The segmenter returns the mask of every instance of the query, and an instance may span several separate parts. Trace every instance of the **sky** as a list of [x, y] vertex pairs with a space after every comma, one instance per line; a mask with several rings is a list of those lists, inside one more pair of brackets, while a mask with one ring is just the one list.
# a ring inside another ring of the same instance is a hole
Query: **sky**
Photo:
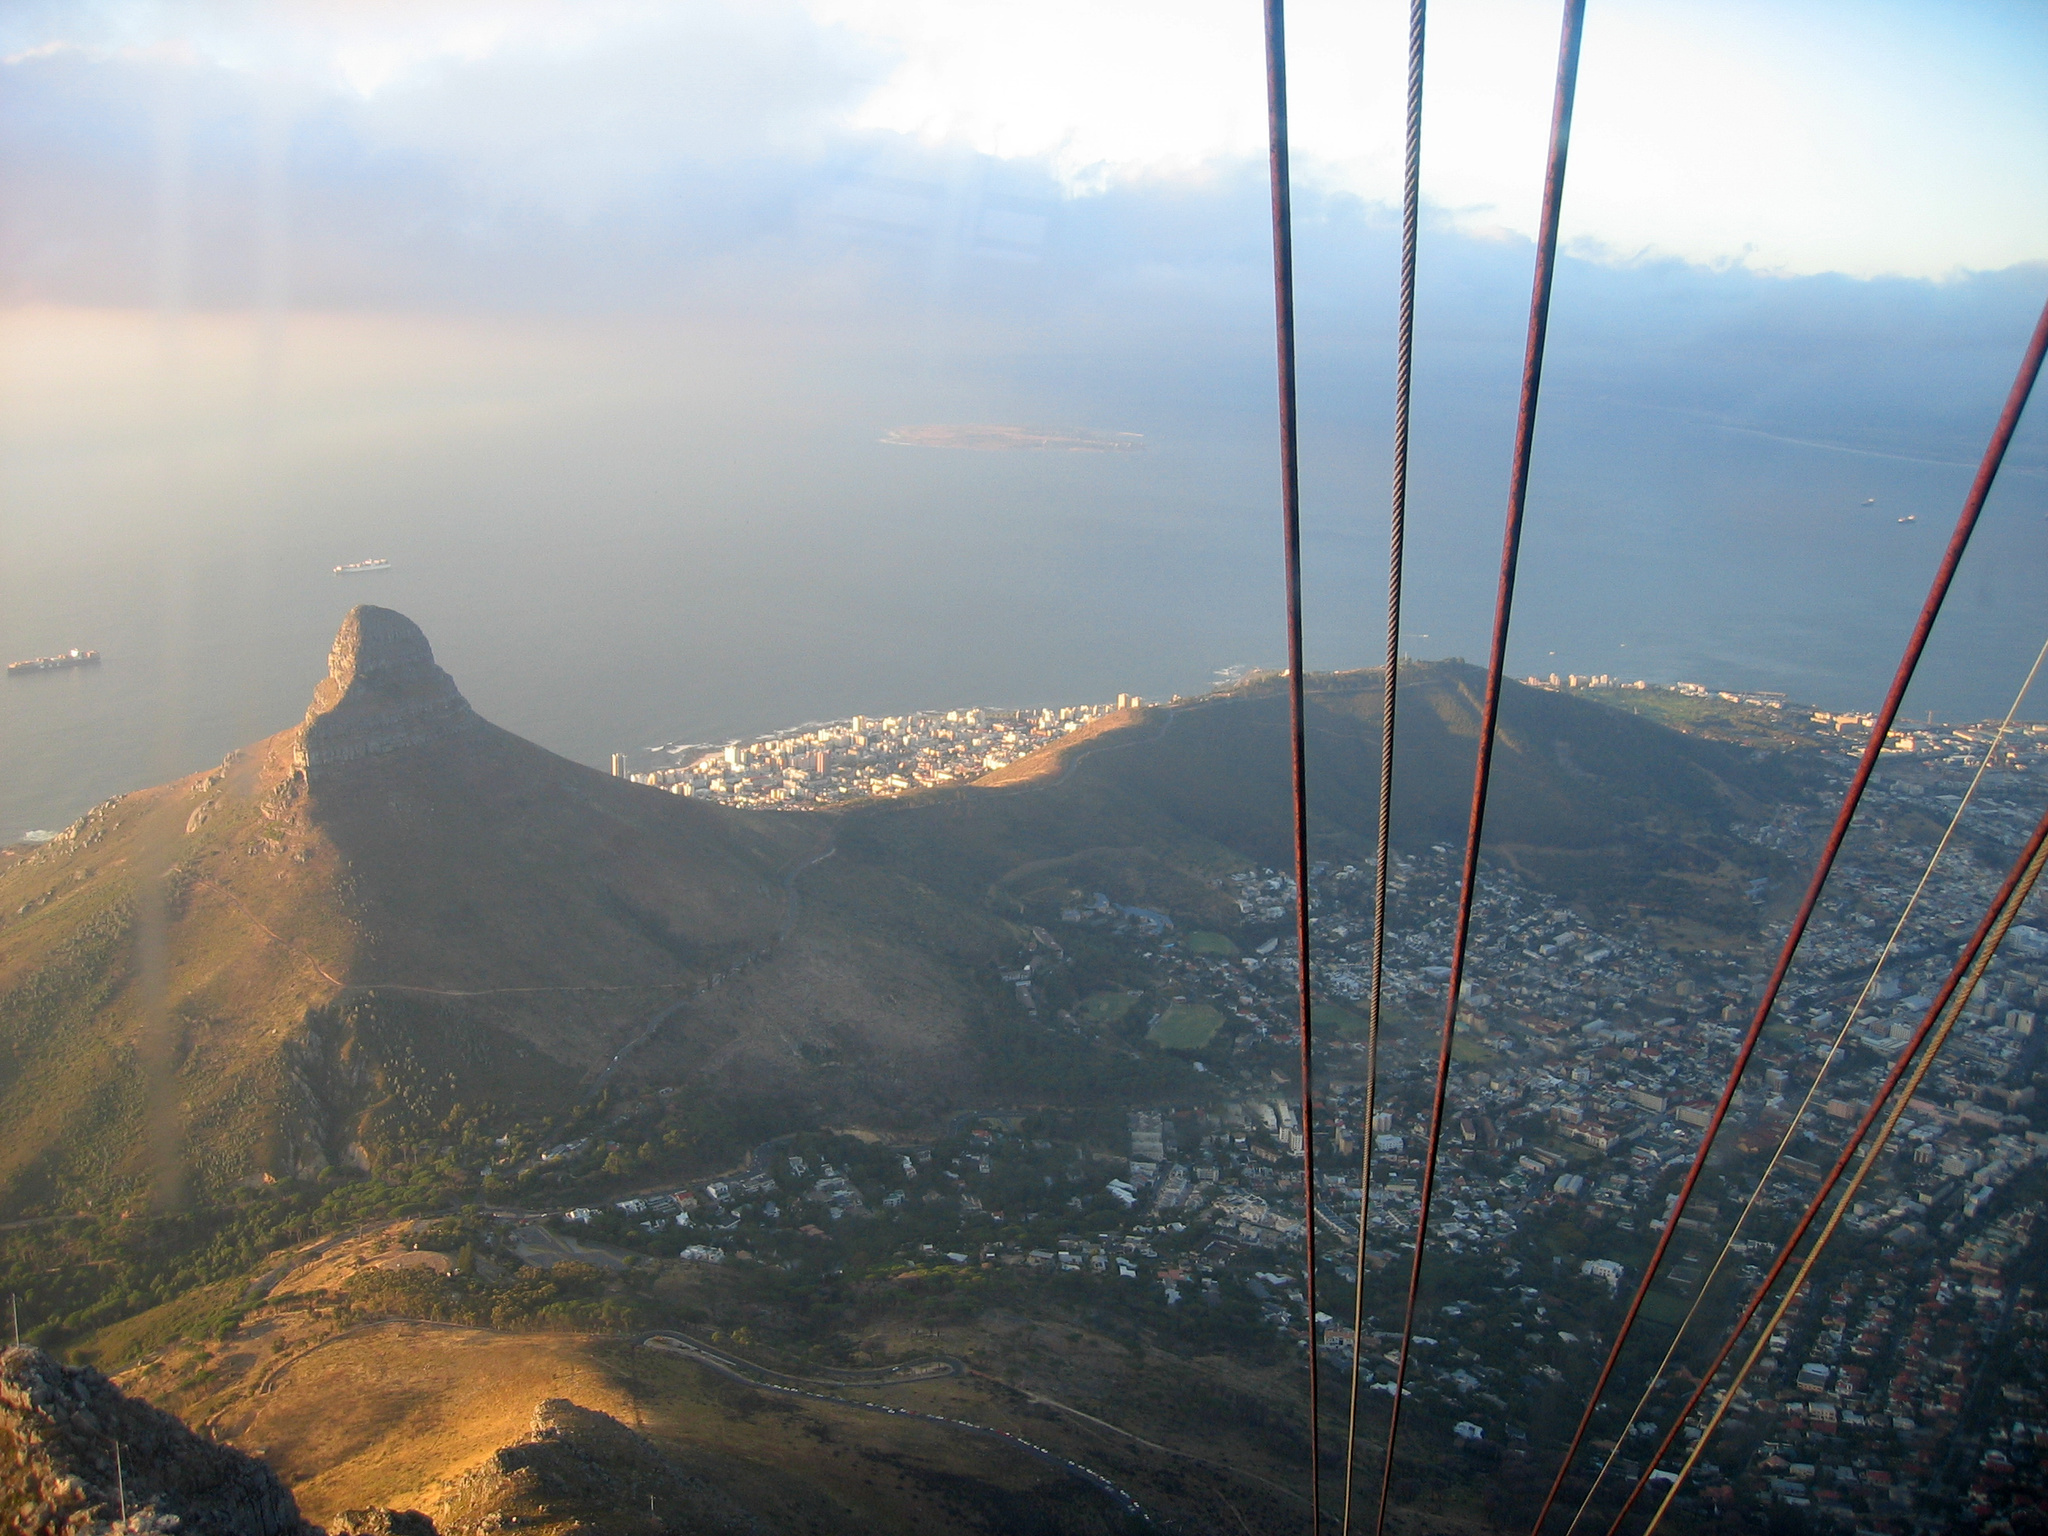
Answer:
[[[894, 708], [1195, 691], [1219, 670], [1281, 655], [1261, 43], [1256, 4], [871, 0], [461, 3], [17, 0], [0, 10], [0, 646], [10, 657], [100, 643], [103, 677], [0, 694], [0, 834], [192, 767], [297, 715], [346, 601], [385, 600], [414, 612], [484, 713], [574, 756]], [[1777, 688], [1846, 708], [1880, 689], [2048, 284], [2048, 10], [2038, 4], [1592, 0], [1588, 19], [1514, 665]], [[1440, 0], [1430, 10], [1409, 648], [1422, 655], [1483, 653], [1557, 39], [1554, 3]], [[1405, 8], [1376, 0], [1290, 6], [1312, 663], [1368, 664], [1380, 629]], [[1943, 712], [2001, 713], [2042, 639], [2048, 439], [2038, 410], [2024, 427], [1922, 689]], [[1143, 454], [1052, 458], [883, 448], [892, 427], [974, 420], [1142, 433]], [[395, 560], [381, 598], [327, 571], [375, 553]]]
[[[584, 222], [656, 195], [678, 166], [830, 160], [872, 134], [1044, 168], [1067, 196], [1163, 177], [1200, 177], [1264, 152], [1258, 7], [1243, 0], [977, 0], [815, 0], [806, 4], [534, 0], [528, 4], [182, 0], [176, 3], [15, 3], [0, 19], [0, 49], [17, 79], [66, 68], [130, 97], [144, 76], [160, 81], [159, 114], [196, 113], [236, 93], [255, 118], [319, 119], [350, 137], [366, 172], [440, 174], [468, 200]], [[1743, 0], [1612, 0], [1592, 6], [1583, 61], [1567, 236], [1615, 261], [1659, 257], [1772, 272], [1936, 277], [2042, 259], [2048, 248], [2048, 108], [2037, 85], [2048, 67], [2048, 12], [2027, 1], [1928, 6], [1865, 0], [1764, 4]], [[1478, 234], [1532, 231], [1555, 49], [1557, 7], [1537, 0], [1438, 0], [1431, 13], [1425, 194], [1455, 227]], [[1294, 127], [1304, 181], [1378, 202], [1397, 196], [1405, 6], [1324, 2], [1289, 7]], [[85, 153], [109, 147], [103, 134], [80, 122], [51, 125]]]

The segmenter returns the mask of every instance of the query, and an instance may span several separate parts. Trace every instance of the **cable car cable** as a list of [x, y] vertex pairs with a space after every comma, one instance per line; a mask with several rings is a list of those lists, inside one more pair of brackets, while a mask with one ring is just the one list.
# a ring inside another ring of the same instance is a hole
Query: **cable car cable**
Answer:
[[1284, 563], [1298, 974], [1300, 1067], [1300, 1126], [1303, 1166], [1305, 1269], [1304, 1295], [1308, 1313], [1308, 1371], [1311, 1533], [1321, 1532], [1320, 1378], [1317, 1327], [1316, 1224], [1312, 1056], [1310, 892], [1305, 748], [1296, 356], [1283, 0], [1263, 0], [1267, 83]]
[[1375, 1525], [1376, 1534], [1385, 1528], [1437, 1163], [1452, 1048], [1478, 874], [1478, 865], [1505, 665], [1557, 253], [1559, 223], [1586, 0], [1565, 0], [1524, 364], [1485, 695], [1480, 717], [1472, 796], [1446, 1002], [1411, 1265]]
[[1342, 1529], [1349, 1536], [1353, 1516], [1360, 1392], [1365, 1273], [1367, 1265], [1384, 969], [1402, 599], [1403, 595], [1415, 299], [1419, 221], [1422, 96], [1427, 0], [1410, 0], [1401, 259], [1399, 291], [1385, 649], [1383, 677], [1370, 993], [1367, 1017], [1366, 1084], [1361, 1125], [1360, 1204], [1356, 1251]]
[[[1818, 1097], [1824, 1080], [1842, 1052], [1932, 879], [1972, 804], [1998, 750], [2048, 656], [2048, 640], [2044, 642], [1969, 782], [1892, 928], [1820, 1066], [1737, 1217], [1720, 1244], [1716, 1257], [1657, 1367], [1647, 1381], [1627, 1422], [1639, 1422], [1714, 1286], [1744, 1227], [1762, 1204], [1771, 1183]], [[1617, 1437], [1567, 1527], [1565, 1536], [1573, 1535], [1623, 1451], [1623, 1441]], [[1619, 1516], [1608, 1536], [1618, 1536]], [[1636, 1495], [1632, 1493], [1623, 1507], [1624, 1514]], [[1675, 1422], [1682, 1424], [1691, 1407]], [[1665, 1453], [1662, 1447], [1650, 1467]]]
[[2045, 306], [1974, 479], [1852, 781], [1845, 792], [1829, 836], [1724, 1084], [1655, 1246], [1617, 1331], [1531, 1531], [1539, 1536], [1587, 1434], [1622, 1351], [1675, 1234], [1800, 945], [1892, 727], [2021, 416], [2048, 347], [2048, 306]]
[[[1644, 1536], [1657, 1529], [1794, 1300], [1798, 1296], [1872, 1170], [1878, 1164], [1903, 1113], [1915, 1097], [1977, 985], [2031, 895], [2048, 859], [2048, 811], [2044, 811], [2037, 828], [1977, 934], [1970, 963], [1960, 961], [1917, 1033], [1910, 1051], [1926, 1041], [1910, 1080], [1894, 1094], [1888, 1116], [1783, 1296], [1723, 1395], [1645, 1529]], [[1770, 1279], [1774, 1282], [1819, 1206], [1819, 1196], [1781, 1252]], [[1831, 1176], [1829, 1187], [1851, 1158], [1852, 1150], [1846, 1147]], [[1875, 1117], [1878, 1105], [1874, 1103], [1858, 1133]], [[1730, 1338], [1730, 1348], [1740, 1336], [1740, 1329]]]

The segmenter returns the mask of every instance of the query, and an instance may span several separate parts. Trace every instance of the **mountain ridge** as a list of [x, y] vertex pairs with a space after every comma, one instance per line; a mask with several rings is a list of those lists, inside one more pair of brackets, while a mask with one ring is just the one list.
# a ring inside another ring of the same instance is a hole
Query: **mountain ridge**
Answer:
[[[0, 1211], [55, 1210], [139, 1189], [162, 1208], [251, 1181], [313, 1176], [340, 1161], [373, 1168], [449, 1114], [554, 1112], [600, 1090], [621, 1070], [775, 1120], [933, 1124], [980, 1095], [1108, 1092], [1093, 1046], [1060, 1039], [1016, 1005], [1000, 975], [1068, 905], [1094, 891], [1256, 940], [1218, 877], [1248, 864], [1289, 863], [1285, 693], [1274, 679], [1173, 706], [1120, 713], [983, 780], [824, 812], [725, 809], [633, 784], [561, 758], [476, 716], [410, 619], [366, 606], [344, 620], [305, 719], [207, 771], [100, 805], [45, 847], [0, 869], [0, 1111], [18, 1131], [0, 1149]], [[1578, 902], [1628, 908], [1677, 934], [1737, 932], [1759, 920], [1743, 889], [1776, 858], [1729, 833], [1802, 785], [1784, 762], [1519, 685], [1505, 695], [1487, 855]], [[1404, 671], [1395, 840], [1405, 850], [1461, 836], [1477, 713], [1476, 670], [1443, 662]], [[1312, 847], [1319, 860], [1369, 862], [1377, 786], [1378, 674], [1354, 672], [1308, 680]]]
[[728, 811], [653, 792], [557, 757], [473, 715], [412, 622], [387, 610], [357, 609], [343, 626], [305, 722], [231, 755], [216, 769], [108, 802], [0, 875], [0, 1106], [20, 1132], [0, 1148], [0, 1206], [67, 1201], [142, 1180], [175, 1203], [183, 1164], [210, 1191], [253, 1178], [312, 1174], [336, 1160], [375, 1162], [380, 1126], [485, 1098], [506, 1107], [570, 1101], [672, 1001], [714, 988], [776, 947], [790, 916], [789, 874], [828, 850], [825, 824], [788, 814]]

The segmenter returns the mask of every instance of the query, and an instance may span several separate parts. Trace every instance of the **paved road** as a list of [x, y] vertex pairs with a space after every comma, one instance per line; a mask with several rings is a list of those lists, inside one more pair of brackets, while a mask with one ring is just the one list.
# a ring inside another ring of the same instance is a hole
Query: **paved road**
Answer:
[[756, 1378], [771, 1377], [791, 1384], [833, 1388], [877, 1388], [937, 1380], [969, 1374], [965, 1363], [952, 1356], [938, 1356], [881, 1368], [830, 1372], [826, 1377], [807, 1377], [763, 1367], [672, 1330], [645, 1335], [639, 1342], [645, 1347], [695, 1358], [739, 1379], [761, 1384]]
[[970, 1369], [969, 1374], [1016, 1392], [1033, 1404], [1049, 1407], [1155, 1452], [1190, 1461], [1259, 1485], [1305, 1506], [1310, 1502], [1304, 1495], [1263, 1478], [1223, 1463], [1147, 1439], [1121, 1427], [1060, 1401]]
[[[968, 1421], [885, 1404], [878, 1404], [756, 1379], [756, 1375], [780, 1375], [746, 1363], [679, 1334], [667, 1333], [645, 1336], [642, 1347], [693, 1360], [729, 1378], [760, 1390], [784, 1393], [852, 1409], [917, 1420], [996, 1439], [1070, 1475], [1106, 1494], [1128, 1515], [1150, 1523], [1148, 1515], [1129, 1492], [1099, 1472], [1009, 1432]], [[905, 1376], [883, 1384], [907, 1384], [913, 1379], [931, 1380], [965, 1373], [965, 1366], [949, 1357], [938, 1357], [904, 1366], [904, 1370], [941, 1365], [946, 1369], [920, 1378]]]

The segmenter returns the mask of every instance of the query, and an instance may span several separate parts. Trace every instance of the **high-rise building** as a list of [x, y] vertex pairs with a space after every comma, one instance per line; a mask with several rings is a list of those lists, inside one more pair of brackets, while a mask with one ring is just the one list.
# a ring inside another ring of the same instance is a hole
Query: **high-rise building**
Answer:
[[625, 760], [623, 754], [613, 753], [610, 760], [612, 777], [625, 777]]

